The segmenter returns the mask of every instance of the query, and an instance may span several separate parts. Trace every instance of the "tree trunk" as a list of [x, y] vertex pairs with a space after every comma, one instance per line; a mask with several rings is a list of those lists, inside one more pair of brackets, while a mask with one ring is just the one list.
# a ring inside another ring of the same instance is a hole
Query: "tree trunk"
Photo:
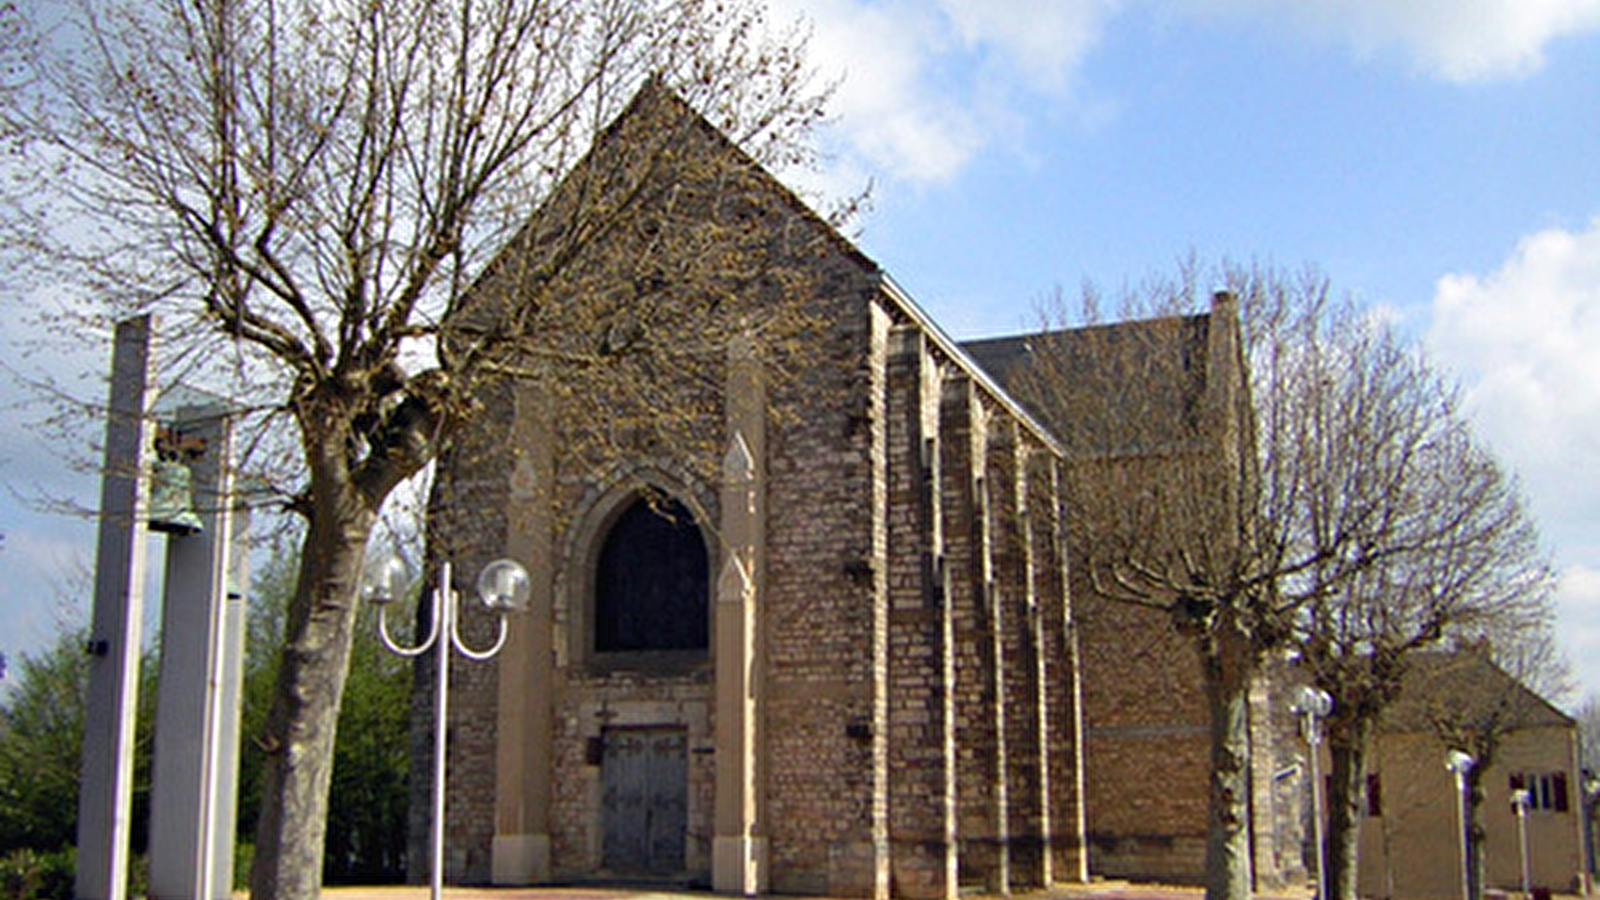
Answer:
[[1325, 837], [1328, 893], [1335, 900], [1354, 900], [1357, 896], [1360, 824], [1365, 791], [1366, 754], [1372, 723], [1365, 717], [1346, 719], [1337, 717], [1329, 722], [1328, 743], [1331, 761], [1327, 801], [1328, 826]]
[[1249, 819], [1250, 773], [1250, 751], [1248, 695], [1255, 657], [1247, 635], [1225, 615], [1202, 638], [1202, 665], [1210, 722], [1211, 765], [1206, 852], [1205, 900], [1249, 900], [1252, 887], [1252, 875]]
[[262, 779], [260, 816], [250, 882], [252, 900], [314, 900], [319, 896], [322, 876], [328, 795], [339, 706], [348, 670], [364, 551], [375, 517], [348, 486], [329, 502], [316, 502], [309, 517], [295, 593], [288, 612], [281, 670], [264, 736], [267, 753]]
[[1484, 758], [1468, 771], [1466, 779], [1465, 826], [1467, 845], [1467, 881], [1466, 894], [1469, 900], [1480, 900], [1484, 896], [1485, 856], [1485, 830], [1482, 823], [1482, 807], [1485, 800], [1482, 781], [1484, 769], [1490, 764]]

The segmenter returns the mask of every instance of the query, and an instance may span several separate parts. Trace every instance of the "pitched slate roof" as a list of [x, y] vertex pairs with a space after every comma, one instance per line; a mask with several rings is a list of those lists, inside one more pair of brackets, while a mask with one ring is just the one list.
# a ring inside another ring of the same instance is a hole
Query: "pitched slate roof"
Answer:
[[1201, 402], [1206, 392], [1210, 314], [1146, 319], [962, 343], [964, 351], [1044, 421], [1075, 456], [1165, 452], [1197, 436]]

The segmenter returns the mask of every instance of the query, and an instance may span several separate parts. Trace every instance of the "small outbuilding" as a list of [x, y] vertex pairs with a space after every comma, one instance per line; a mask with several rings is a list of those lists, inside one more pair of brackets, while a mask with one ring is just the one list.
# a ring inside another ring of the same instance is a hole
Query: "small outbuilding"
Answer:
[[[1525, 823], [1529, 887], [1547, 893], [1588, 893], [1576, 722], [1475, 649], [1421, 656], [1405, 679], [1400, 700], [1382, 717], [1370, 758], [1360, 837], [1359, 890], [1364, 897], [1452, 900], [1462, 894], [1462, 795], [1444, 761], [1447, 753], [1458, 748], [1474, 756], [1481, 831], [1473, 837], [1483, 843], [1484, 889], [1520, 895], [1523, 885], [1522, 827]], [[1520, 822], [1513, 796], [1525, 791], [1526, 819]]]

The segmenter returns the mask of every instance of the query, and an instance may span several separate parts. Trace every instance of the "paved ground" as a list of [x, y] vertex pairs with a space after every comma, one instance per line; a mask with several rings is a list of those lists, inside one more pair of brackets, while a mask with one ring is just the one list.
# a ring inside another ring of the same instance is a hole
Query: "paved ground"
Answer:
[[[721, 894], [668, 888], [586, 887], [489, 888], [445, 886], [443, 900], [719, 900]], [[1198, 888], [1161, 885], [1133, 884], [1117, 881], [1099, 881], [1081, 885], [1061, 885], [1051, 890], [1017, 895], [1018, 899], [1033, 898], [1040, 900], [1200, 900], [1204, 892]], [[330, 887], [323, 890], [326, 900], [429, 900], [429, 889], [425, 886], [386, 886], [382, 887]], [[1310, 900], [1308, 891], [1287, 891], [1274, 896], [1271, 900]]]
[[[443, 900], [727, 900], [726, 895], [670, 887], [588, 886], [514, 888], [458, 887], [445, 886]], [[1116, 881], [1094, 881], [1086, 884], [1060, 884], [1050, 890], [1015, 894], [1013, 900], [1203, 900], [1203, 889], [1195, 887]], [[372, 887], [327, 887], [322, 895], [329, 900], [429, 900], [430, 890], [425, 886], [376, 886]], [[1314, 900], [1310, 889], [1290, 889], [1255, 896], [1253, 900]], [[792, 898], [788, 895], [770, 895], [770, 900], [823, 900], [830, 898]], [[998, 900], [981, 894], [963, 894], [963, 900]], [[241, 892], [234, 894], [234, 900], [248, 900], [248, 894]], [[1555, 895], [1560, 900], [1582, 900], [1571, 895]], [[1501, 893], [1501, 898], [1518, 896]]]

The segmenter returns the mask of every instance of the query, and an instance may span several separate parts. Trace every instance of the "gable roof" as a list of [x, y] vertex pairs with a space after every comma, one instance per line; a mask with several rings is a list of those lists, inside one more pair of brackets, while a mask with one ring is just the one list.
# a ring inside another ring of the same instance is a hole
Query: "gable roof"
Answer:
[[1436, 717], [1444, 716], [1459, 723], [1490, 722], [1505, 730], [1545, 727], [1575, 727], [1575, 720], [1502, 669], [1480, 648], [1468, 649], [1417, 654], [1404, 678], [1399, 697], [1384, 713], [1379, 730], [1390, 732], [1417, 732], [1431, 730]]
[[791, 211], [799, 215], [826, 237], [836, 249], [871, 271], [881, 271], [879, 266], [793, 191], [656, 75], [648, 77], [624, 110], [604, 129], [594, 143], [598, 147], [625, 129], [630, 119], [646, 116], [663, 116], [675, 126], [691, 128], [721, 151], [732, 155], [744, 165], [760, 173], [768, 188]]
[[887, 272], [798, 196], [659, 78], [649, 77], [628, 105], [602, 132], [574, 172], [589, 164], [609, 143], [626, 141], [629, 130], [643, 122], [656, 127], [691, 129], [714, 148], [712, 152], [728, 154], [741, 167], [754, 174], [756, 183], [799, 217], [832, 247], [861, 268], [861, 273], [875, 284], [878, 296], [903, 319], [917, 326], [939, 353], [970, 378], [984, 394], [1018, 420], [1033, 438], [1057, 455], [1064, 453], [1058, 438], [1004, 384], [970, 357]]
[[1145, 319], [968, 342], [962, 348], [1055, 430], [1071, 455], [1083, 456], [1164, 453], [1187, 445], [1200, 435], [1203, 402], [1209, 386], [1209, 345], [1212, 320], [1210, 313]]
[[738, 155], [760, 173], [786, 205], [827, 236], [834, 246], [860, 265], [876, 280], [880, 296], [907, 319], [918, 325], [938, 350], [967, 375], [988, 395], [1018, 419], [1039, 440], [1057, 454], [1064, 452], [1057, 435], [1035, 416], [1035, 411], [1017, 399], [1003, 380], [972, 358], [965, 345], [953, 340], [909, 293], [878, 264], [801, 199], [797, 194], [753, 159], [681, 97], [653, 76], [646, 83], [624, 113], [607, 129], [607, 133], [619, 128], [630, 115], [643, 115], [648, 103], [665, 103], [676, 117], [682, 117], [729, 152]]

